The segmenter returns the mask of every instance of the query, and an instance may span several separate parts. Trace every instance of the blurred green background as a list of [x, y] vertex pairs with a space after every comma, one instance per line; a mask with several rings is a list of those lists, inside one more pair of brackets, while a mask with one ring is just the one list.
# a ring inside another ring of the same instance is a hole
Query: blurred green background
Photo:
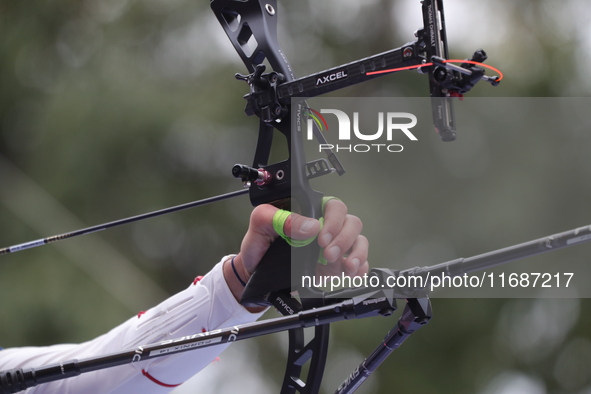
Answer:
[[[205, 1], [166, 0], [24, 1], [0, 1], [0, 246], [6, 246], [238, 189], [242, 185], [229, 174], [233, 163], [251, 163], [258, 126], [256, 119], [243, 116], [245, 84], [233, 79], [233, 73], [246, 71]], [[208, 271], [224, 254], [237, 251], [251, 212], [247, 198], [226, 202], [14, 254], [0, 258], [0, 346], [6, 347], [83, 341], [92, 338], [189, 285], [193, 278]], [[589, 336], [591, 303], [586, 299], [435, 299], [433, 321], [392, 356], [359, 392], [366, 393], [591, 393], [591, 343]], [[502, 173], [509, 190], [493, 190], [477, 203], [466, 191], [486, 170], [473, 172], [460, 170], [484, 165], [478, 155], [448, 156], [451, 166], [442, 166], [443, 190], [428, 167], [417, 166], [393, 170], [391, 179], [366, 178], [362, 185], [351, 183], [352, 211], [363, 218], [370, 235], [375, 217], [363, 217], [362, 193], [379, 193], [383, 183], [395, 184], [399, 191], [389, 202], [405, 214], [393, 232], [396, 242], [379, 233], [369, 262], [388, 267], [397, 259], [422, 265], [446, 260], [447, 244], [463, 257], [590, 223], [587, 204], [590, 198], [587, 129], [566, 148], [559, 135], [554, 142], [565, 160], [577, 157], [570, 173], [551, 174], [560, 180], [541, 190], [533, 188], [522, 169], [536, 173], [536, 165], [553, 154], [533, 138], [497, 144], [494, 148], [506, 164]], [[482, 46], [489, 54], [489, 63], [502, 69], [507, 77], [500, 87], [476, 86], [472, 96], [525, 97], [588, 97], [591, 92], [591, 77], [587, 69], [591, 56], [590, 4], [582, 0], [445, 1], [451, 56], [465, 58]], [[324, 1], [280, 1], [280, 42], [298, 77], [396, 47], [414, 39], [412, 33], [421, 27], [420, 3], [414, 0]], [[278, 393], [285, 356], [286, 336], [276, 335], [234, 345], [210, 368], [176, 392], [223, 393]], [[324, 388], [331, 393], [395, 323], [395, 318], [335, 323]], [[385, 77], [339, 92], [347, 96], [426, 96], [426, 78], [412, 72]], [[469, 215], [456, 215], [471, 203], [489, 207], [471, 222]], [[554, 256], [557, 264], [571, 256], [588, 261], [589, 247]], [[449, 211], [436, 197], [456, 199]]]

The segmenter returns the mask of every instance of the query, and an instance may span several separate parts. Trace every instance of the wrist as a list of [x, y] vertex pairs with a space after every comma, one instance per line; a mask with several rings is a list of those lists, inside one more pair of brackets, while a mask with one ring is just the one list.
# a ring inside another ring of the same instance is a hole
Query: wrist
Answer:
[[[251, 275], [244, 267], [240, 254], [237, 255], [223, 262], [223, 268], [224, 278], [230, 290], [237, 301], [240, 302], [245, 285], [248, 281]], [[250, 313], [257, 313], [265, 310], [265, 307], [245, 307]]]

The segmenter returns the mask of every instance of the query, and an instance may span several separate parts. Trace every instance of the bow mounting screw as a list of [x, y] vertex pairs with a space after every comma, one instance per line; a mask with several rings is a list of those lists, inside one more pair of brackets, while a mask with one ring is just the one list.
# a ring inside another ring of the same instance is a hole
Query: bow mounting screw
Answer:
[[275, 11], [274, 7], [270, 4], [266, 4], [265, 7], [265, 9], [269, 15], [273, 16], [275, 15]]
[[437, 81], [439, 82], [443, 82], [447, 77], [447, 72], [445, 69], [441, 67], [437, 67], [433, 74], [433, 78]]

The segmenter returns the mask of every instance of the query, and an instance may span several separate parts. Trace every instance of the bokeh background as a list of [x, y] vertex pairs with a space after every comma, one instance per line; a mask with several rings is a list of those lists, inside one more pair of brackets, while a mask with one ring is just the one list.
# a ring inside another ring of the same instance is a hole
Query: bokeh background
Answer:
[[[0, 1], [0, 244], [6, 246], [234, 190], [242, 186], [230, 174], [232, 164], [252, 162], [258, 122], [242, 113], [247, 86], [232, 75], [245, 70], [205, 1], [165, 0], [38, 1], [14, 2]], [[193, 278], [208, 271], [224, 254], [237, 250], [250, 214], [248, 198], [242, 198], [10, 255], [0, 258], [0, 346], [6, 347], [83, 341], [98, 335], [190, 284]], [[391, 179], [366, 177], [361, 186], [351, 181], [349, 198], [353, 212], [363, 216], [362, 193], [379, 193], [382, 183], [395, 183], [398, 191], [389, 203], [400, 209], [394, 242], [372, 249], [371, 262], [387, 267], [398, 259], [407, 263], [437, 263], [446, 254], [470, 255], [590, 223], [589, 197], [588, 129], [564, 137], [552, 135], [553, 150], [536, 143], [535, 135], [495, 145], [495, 156], [503, 158], [502, 179], [507, 189], [490, 189], [482, 210], [466, 192], [475, 179], [486, 178], [488, 168], [479, 155], [441, 157], [445, 189], [426, 165], [393, 170]], [[435, 299], [433, 321], [396, 352], [358, 392], [367, 393], [469, 393], [494, 394], [591, 393], [590, 301], [586, 299]], [[591, 30], [587, 22], [591, 7], [586, 1], [527, 0], [445, 1], [451, 56], [465, 58], [482, 46], [489, 54], [489, 63], [501, 68], [507, 77], [500, 87], [476, 86], [472, 96], [523, 97], [588, 97], [590, 93]], [[280, 1], [280, 43], [299, 77], [396, 47], [414, 39], [413, 32], [421, 27], [420, 3], [414, 0], [320, 1]], [[217, 361], [176, 393], [278, 393], [287, 341], [284, 334], [235, 344]], [[323, 391], [332, 392], [396, 322], [391, 318], [333, 324], [331, 347]], [[426, 78], [413, 72], [384, 77], [338, 93], [347, 96], [426, 96]], [[523, 169], [535, 174], [537, 166], [559, 150], [559, 159], [574, 161], [571, 172], [551, 174], [561, 182], [532, 184]], [[554, 256], [557, 265], [570, 257], [589, 261], [589, 247]], [[388, 243], [388, 234], [376, 233], [375, 245]], [[369, 234], [379, 217], [364, 217]], [[454, 205], [449, 211], [437, 196], [442, 193]], [[456, 215], [466, 207], [477, 215]]]

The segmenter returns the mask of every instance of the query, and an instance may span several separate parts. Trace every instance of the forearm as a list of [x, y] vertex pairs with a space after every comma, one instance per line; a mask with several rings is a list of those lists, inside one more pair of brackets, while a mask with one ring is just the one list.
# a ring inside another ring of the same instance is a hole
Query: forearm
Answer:
[[[35, 348], [19, 348], [0, 351], [0, 370], [37, 367], [73, 359], [83, 359], [133, 348], [142, 345], [180, 337], [204, 331], [255, 321], [262, 313], [251, 313], [240, 306], [225, 280], [224, 263], [230, 257], [225, 257], [211, 272], [185, 290], [171, 297], [155, 307], [130, 319], [102, 336], [81, 344], [63, 345]], [[73, 378], [36, 387], [29, 393], [59, 392], [63, 393], [94, 392], [110, 392], [125, 393], [132, 392], [157, 393], [171, 391], [170, 387], [161, 386], [146, 377], [146, 373], [157, 380], [167, 385], [174, 385], [182, 383], [210, 363], [227, 346], [217, 346], [203, 349], [107, 369], [89, 373]]]

